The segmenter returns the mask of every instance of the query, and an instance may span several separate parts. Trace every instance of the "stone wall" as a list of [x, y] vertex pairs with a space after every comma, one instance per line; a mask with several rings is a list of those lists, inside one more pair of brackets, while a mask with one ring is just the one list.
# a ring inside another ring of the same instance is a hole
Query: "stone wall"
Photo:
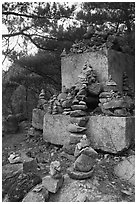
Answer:
[[106, 50], [102, 51], [90, 52], [80, 54], [66, 55], [67, 56], [61, 58], [61, 63], [62, 83], [62, 87], [65, 85], [68, 89], [76, 83], [78, 79], [78, 75], [79, 75], [85, 63], [86, 62], [90, 63], [94, 70], [96, 70], [97, 75], [100, 82], [104, 82], [108, 80], [108, 76], [111, 75], [113, 80], [117, 83], [120, 91], [122, 91], [122, 82], [123, 72], [125, 72], [126, 71], [129, 78], [130, 85], [134, 88], [135, 80], [135, 61], [133, 56], [130, 56], [114, 50]]

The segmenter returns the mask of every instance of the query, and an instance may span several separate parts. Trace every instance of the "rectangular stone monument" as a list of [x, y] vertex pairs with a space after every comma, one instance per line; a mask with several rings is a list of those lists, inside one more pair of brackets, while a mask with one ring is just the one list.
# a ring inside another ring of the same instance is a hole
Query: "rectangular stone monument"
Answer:
[[69, 88], [74, 85], [77, 81], [78, 80], [78, 76], [80, 73], [82, 69], [85, 62], [88, 62], [93, 68], [96, 72], [99, 80], [100, 82], [104, 82], [109, 79], [108, 78], [110, 74], [111, 75], [113, 80], [117, 83], [120, 92], [121, 90], [122, 92], [123, 80], [123, 72], [126, 72], [129, 78], [129, 82], [133, 89], [134, 89], [135, 79], [135, 60], [133, 56], [130, 56], [114, 50], [105, 50], [101, 51], [91, 52], [86, 52], [81, 54], [65, 55], [67, 56], [61, 58], [61, 63], [62, 83], [62, 87], [65, 86]]
[[116, 153], [121, 151], [130, 146], [130, 144], [134, 143], [135, 137], [135, 118], [133, 117], [124, 117], [104, 116], [91, 116], [87, 124], [87, 134], [88, 138], [90, 138], [92, 145], [95, 149], [101, 149], [101, 150], [113, 153]]
[[70, 119], [69, 120], [70, 116], [60, 114], [54, 115], [52, 115], [47, 113], [44, 115], [43, 130], [43, 139], [46, 141], [54, 144], [63, 145], [69, 141], [69, 137], [70, 133], [67, 131], [67, 127], [69, 123]]
[[37, 129], [42, 130], [43, 130], [43, 120], [45, 112], [43, 110], [36, 108], [34, 110], [33, 108], [32, 115], [32, 126]]
[[[126, 117], [94, 116], [89, 116], [89, 120], [87, 124], [87, 136], [91, 141], [91, 146], [95, 149], [99, 149], [108, 152], [112, 153], [116, 153], [121, 151], [130, 146], [130, 144], [134, 143], [135, 135], [135, 118], [133, 117]], [[70, 141], [70, 133], [67, 131], [67, 127], [70, 122], [70, 116], [58, 114], [56, 115], [47, 114], [47, 112], [44, 116], [43, 131], [43, 137], [45, 141], [50, 142], [54, 144], [63, 145]]]

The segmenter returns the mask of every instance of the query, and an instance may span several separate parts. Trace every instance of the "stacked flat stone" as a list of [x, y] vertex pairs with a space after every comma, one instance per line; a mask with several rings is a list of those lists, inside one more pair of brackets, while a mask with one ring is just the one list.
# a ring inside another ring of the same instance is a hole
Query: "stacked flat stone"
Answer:
[[74, 179], [84, 179], [92, 176], [93, 172], [96, 162], [96, 160], [98, 156], [97, 152], [91, 147], [90, 146], [90, 141], [88, 140], [86, 135], [83, 135], [83, 136], [79, 143], [78, 142], [75, 148], [74, 157], [75, 155], [75, 161], [73, 165], [69, 168], [68, 167], [68, 172], [67, 170], [69, 176]]
[[49, 175], [45, 176], [42, 181], [43, 186], [50, 192], [53, 193], [55, 193], [62, 187], [64, 179], [63, 175], [61, 173], [61, 166], [59, 161], [54, 161], [52, 162], [51, 162], [50, 166], [50, 170]]
[[134, 92], [132, 88], [129, 83], [127, 74], [126, 73], [125, 71], [123, 74], [123, 91], [124, 95], [128, 95], [129, 96], [134, 97]]
[[132, 110], [134, 105], [133, 106], [133, 101], [130, 97], [126, 96], [124, 96], [118, 92], [117, 88], [117, 84], [111, 79], [111, 76], [110, 78], [106, 83], [104, 87], [104, 91], [99, 95], [99, 102], [100, 100], [99, 107], [100, 107], [102, 112], [104, 115], [113, 116], [127, 116], [131, 115]]
[[57, 95], [53, 95], [49, 101], [48, 109], [48, 113], [55, 115], [55, 114], [62, 113], [63, 110], [60, 102], [57, 97]]
[[45, 93], [44, 89], [42, 89], [40, 95], [39, 93], [39, 98], [37, 108], [42, 110], [46, 110], [47, 106], [47, 100], [45, 98]]

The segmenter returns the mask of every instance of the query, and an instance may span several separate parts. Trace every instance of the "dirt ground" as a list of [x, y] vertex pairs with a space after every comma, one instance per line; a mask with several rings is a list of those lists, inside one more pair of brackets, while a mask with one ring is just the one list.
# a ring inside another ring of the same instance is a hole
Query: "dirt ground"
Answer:
[[[67, 175], [67, 169], [73, 162], [73, 156], [67, 158], [65, 157], [61, 146], [56, 146], [52, 144], [47, 143], [43, 140], [41, 131], [36, 131], [36, 135], [33, 137], [27, 134], [30, 124], [23, 122], [20, 126], [19, 132], [15, 134], [5, 134], [2, 139], [2, 165], [9, 164], [8, 158], [11, 152], [13, 151], [17, 153], [21, 153], [22, 152], [27, 154], [27, 156], [37, 159], [40, 175], [43, 177], [49, 172], [49, 168], [51, 161], [58, 160], [61, 162], [62, 167], [62, 171], [66, 178], [62, 188], [57, 194], [50, 196], [50, 201], [53, 202], [78, 202], [77, 198], [81, 191], [85, 193], [81, 195], [85, 195], [86, 191], [86, 198], [84, 201], [97, 202], [103, 201], [108, 202], [114, 202], [112, 201], [121, 202], [135, 202], [135, 190], [133, 185], [121, 180], [115, 175], [113, 171], [113, 167], [123, 158], [121, 157], [127, 156], [134, 153], [134, 150], [130, 150], [121, 156], [117, 156], [99, 153], [98, 165], [97, 163], [96, 169], [94, 173], [94, 178], [81, 181], [77, 181], [70, 179]], [[83, 197], [79, 200], [82, 201]]]

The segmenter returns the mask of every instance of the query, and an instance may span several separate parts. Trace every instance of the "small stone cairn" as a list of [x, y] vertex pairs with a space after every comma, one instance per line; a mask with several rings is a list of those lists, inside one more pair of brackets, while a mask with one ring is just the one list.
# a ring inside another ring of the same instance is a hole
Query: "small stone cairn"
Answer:
[[79, 143], [76, 144], [74, 155], [75, 157], [75, 161], [73, 165], [67, 170], [69, 176], [74, 179], [83, 179], [91, 177], [93, 174], [94, 168], [96, 164], [96, 160], [98, 157], [98, 153], [91, 147], [90, 146], [90, 141], [88, 140], [86, 135], [83, 135], [83, 136]]
[[52, 162], [51, 162], [50, 166], [50, 170], [49, 175], [45, 176], [42, 181], [42, 182], [44, 186], [48, 191], [52, 193], [56, 193], [61, 187], [63, 183], [64, 179], [63, 175], [61, 173], [61, 165], [59, 161], [54, 161]]
[[103, 87], [104, 91], [100, 93], [99, 98], [100, 104], [99, 102], [99, 107], [100, 107], [103, 114], [110, 116], [128, 116], [132, 115], [132, 114], [134, 107], [134, 103], [131, 97], [128, 96], [118, 92], [117, 84], [112, 80], [111, 75], [108, 80]]
[[42, 110], [47, 111], [47, 100], [45, 98], [45, 93], [44, 89], [42, 89], [40, 95], [39, 93], [39, 98], [37, 108]]

